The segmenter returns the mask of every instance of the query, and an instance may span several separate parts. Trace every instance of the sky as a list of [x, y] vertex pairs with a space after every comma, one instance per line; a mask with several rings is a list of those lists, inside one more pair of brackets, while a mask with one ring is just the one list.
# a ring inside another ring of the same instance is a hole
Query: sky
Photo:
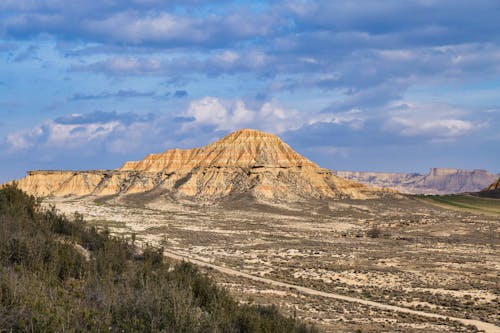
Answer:
[[112, 169], [129, 160], [138, 160], [150, 153], [157, 153], [172, 148], [190, 148], [206, 145], [237, 129], [254, 128], [276, 134], [298, 151], [321, 166], [337, 170], [411, 172], [425, 172], [431, 167], [500, 170], [500, 0], [474, 0], [324, 0], [215, 1], [195, 0], [1, 0], [0, 8], [0, 182], [22, 177], [28, 169]]

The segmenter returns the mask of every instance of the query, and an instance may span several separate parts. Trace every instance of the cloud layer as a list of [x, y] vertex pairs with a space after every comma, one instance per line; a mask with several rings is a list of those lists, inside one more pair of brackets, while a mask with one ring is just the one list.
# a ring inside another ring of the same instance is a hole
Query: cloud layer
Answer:
[[[500, 2], [493, 0], [459, 1], [283, 0], [270, 1], [142, 0], [105, 1], [5, 0], [0, 2], [0, 111], [2, 118], [0, 149], [9, 156], [5, 174], [13, 175], [20, 169], [30, 169], [35, 161], [45, 161], [40, 166], [57, 168], [59, 163], [79, 165], [82, 156], [109, 156], [104, 161], [117, 162], [175, 146], [186, 147], [200, 145], [241, 127], [252, 127], [280, 134], [307, 155], [334, 169], [339, 161], [353, 169], [371, 169], [361, 161], [361, 156], [369, 156], [388, 170], [404, 169], [413, 164], [392, 162], [397, 148], [420, 160], [412, 165], [420, 170], [448, 158], [452, 167], [488, 167], [498, 165], [500, 157], [489, 148], [500, 144], [499, 124], [500, 54]], [[490, 159], [469, 159], [456, 165], [465, 152], [473, 155], [479, 152]], [[381, 156], [370, 155], [375, 149]]]

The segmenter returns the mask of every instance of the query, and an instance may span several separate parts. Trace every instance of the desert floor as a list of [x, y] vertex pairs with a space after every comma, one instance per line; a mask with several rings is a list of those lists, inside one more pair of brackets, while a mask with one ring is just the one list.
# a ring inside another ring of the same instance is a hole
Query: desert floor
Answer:
[[[173, 257], [183, 257], [214, 265], [203, 269], [242, 302], [278, 305], [284, 312], [314, 323], [327, 332], [472, 332], [477, 329], [469, 323], [483, 322], [488, 332], [500, 331], [500, 216], [449, 209], [430, 204], [417, 198], [307, 202], [297, 205], [265, 205], [242, 199], [228, 203], [210, 204], [172, 201], [166, 198], [147, 204], [133, 203], [116, 198], [68, 198], [46, 199], [45, 204], [53, 204], [68, 216], [78, 211], [92, 224], [108, 228], [114, 233], [128, 238], [135, 234], [138, 242], [161, 246]], [[321, 293], [339, 295], [444, 316], [433, 318], [321, 295]], [[300, 286], [320, 293], [303, 292], [288, 285]], [[240, 275], [227, 273], [215, 266], [244, 274]], [[467, 319], [471, 322], [462, 322], [445, 317]], [[246, 274], [263, 279], [249, 278]]]

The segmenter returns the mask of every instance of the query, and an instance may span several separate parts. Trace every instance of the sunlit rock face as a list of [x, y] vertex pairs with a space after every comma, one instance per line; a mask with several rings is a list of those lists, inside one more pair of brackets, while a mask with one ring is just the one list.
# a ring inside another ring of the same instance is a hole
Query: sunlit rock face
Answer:
[[485, 170], [465, 170], [445, 168], [431, 168], [428, 174], [410, 173], [392, 173], [339, 171], [333, 172], [336, 175], [351, 180], [374, 186], [386, 188], [392, 188], [404, 193], [421, 194], [445, 194], [480, 191], [497, 179], [498, 175], [492, 174]]
[[151, 154], [140, 161], [126, 162], [121, 168], [114, 170], [78, 171], [32, 171], [24, 178], [18, 181], [19, 187], [30, 193], [43, 196], [90, 195], [100, 196], [109, 195], [122, 195], [147, 192], [167, 194], [174, 197], [191, 198], [203, 200], [214, 200], [240, 195], [249, 195], [257, 199], [284, 201], [299, 201], [305, 199], [344, 198], [366, 199], [385, 195], [390, 192], [369, 187], [356, 182], [332, 175], [331, 171], [321, 168], [295, 151], [275, 135], [255, 130], [243, 129], [230, 134], [220, 140], [201, 148], [187, 149], [172, 149], [159, 154]]

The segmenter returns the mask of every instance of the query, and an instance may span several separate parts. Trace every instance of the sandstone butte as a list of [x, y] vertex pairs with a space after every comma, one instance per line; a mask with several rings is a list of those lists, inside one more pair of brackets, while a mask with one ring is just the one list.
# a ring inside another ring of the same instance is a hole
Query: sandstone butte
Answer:
[[151, 154], [140, 161], [127, 162], [120, 168], [112, 170], [76, 171], [29, 171], [27, 176], [16, 182], [19, 187], [29, 193], [39, 196], [88, 196], [126, 195], [142, 193], [173, 196], [175, 198], [190, 198], [200, 200], [211, 200], [241, 195], [249, 195], [259, 200], [298, 201], [306, 199], [348, 198], [359, 199], [373, 198], [385, 195], [388, 191], [374, 188], [333, 175], [329, 170], [322, 168], [299, 154], [275, 135], [255, 130], [243, 129], [232, 133], [219, 140], [204, 147], [191, 149], [173, 149], [157, 154]]

